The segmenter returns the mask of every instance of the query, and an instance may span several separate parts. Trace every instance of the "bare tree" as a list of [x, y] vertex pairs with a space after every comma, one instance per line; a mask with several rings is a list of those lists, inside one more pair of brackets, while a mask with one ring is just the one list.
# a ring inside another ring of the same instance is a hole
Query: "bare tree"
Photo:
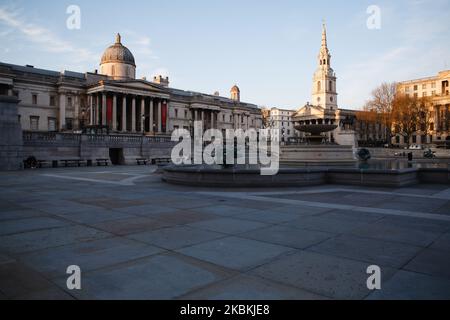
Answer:
[[392, 135], [391, 129], [393, 122], [392, 113], [394, 100], [396, 96], [396, 83], [388, 83], [384, 82], [378, 87], [373, 90], [371, 94], [371, 98], [367, 101], [365, 107], [364, 105], [364, 110], [369, 111], [376, 111], [378, 120], [384, 127], [385, 129], [385, 137], [388, 142], [390, 142]]
[[431, 124], [433, 120], [432, 112], [430, 107], [431, 103], [430, 99], [426, 97], [420, 98], [403, 95], [397, 95], [394, 100], [392, 114], [392, 121], [393, 119], [395, 133], [401, 135], [405, 138], [405, 142], [410, 143], [413, 134], [419, 132], [427, 135], [431, 129]]

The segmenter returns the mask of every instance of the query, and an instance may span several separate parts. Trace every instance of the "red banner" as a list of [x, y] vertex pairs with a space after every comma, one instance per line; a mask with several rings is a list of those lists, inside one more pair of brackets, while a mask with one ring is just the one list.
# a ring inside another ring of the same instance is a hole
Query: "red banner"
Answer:
[[106, 100], [107, 112], [106, 116], [107, 120], [107, 125], [111, 127], [112, 126], [112, 122], [113, 104], [113, 98], [111, 97], [107, 97]]

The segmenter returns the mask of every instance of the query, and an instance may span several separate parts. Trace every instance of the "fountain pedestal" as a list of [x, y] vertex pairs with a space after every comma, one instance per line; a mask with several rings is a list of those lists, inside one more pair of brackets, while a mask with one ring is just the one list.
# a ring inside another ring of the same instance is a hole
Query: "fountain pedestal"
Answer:
[[326, 124], [311, 124], [307, 125], [301, 125], [295, 126], [295, 129], [308, 134], [305, 138], [307, 143], [304, 145], [290, 145], [281, 147], [280, 163], [283, 165], [302, 166], [353, 166], [357, 161], [353, 153], [353, 145], [338, 145], [334, 143], [328, 143], [326, 133], [336, 129], [338, 125]]

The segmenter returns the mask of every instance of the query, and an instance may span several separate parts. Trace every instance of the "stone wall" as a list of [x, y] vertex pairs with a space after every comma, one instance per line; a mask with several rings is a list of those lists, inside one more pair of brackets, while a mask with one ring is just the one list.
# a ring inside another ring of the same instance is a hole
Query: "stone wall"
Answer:
[[19, 101], [16, 97], [8, 96], [0, 96], [0, 170], [19, 170], [23, 168], [22, 155], [22, 131], [18, 117], [18, 108], [17, 106]]
[[23, 133], [23, 159], [33, 156], [40, 160], [52, 160], [73, 159], [94, 160], [98, 158], [110, 158], [109, 149], [122, 149], [124, 160], [124, 164], [136, 164], [136, 158], [170, 157], [171, 150], [175, 143], [170, 141], [170, 137], [151, 137], [139, 135], [96, 135], [67, 133], [29, 132], [27, 131]]

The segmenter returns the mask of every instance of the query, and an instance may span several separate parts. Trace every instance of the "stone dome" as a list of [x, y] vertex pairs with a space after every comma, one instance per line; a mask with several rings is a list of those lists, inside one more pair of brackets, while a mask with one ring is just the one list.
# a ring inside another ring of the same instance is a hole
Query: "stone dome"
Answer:
[[130, 50], [126, 47], [121, 44], [121, 38], [120, 34], [117, 34], [115, 44], [107, 48], [104, 53], [101, 59], [101, 64], [110, 63], [122, 63], [131, 65], [136, 67], [134, 57]]

